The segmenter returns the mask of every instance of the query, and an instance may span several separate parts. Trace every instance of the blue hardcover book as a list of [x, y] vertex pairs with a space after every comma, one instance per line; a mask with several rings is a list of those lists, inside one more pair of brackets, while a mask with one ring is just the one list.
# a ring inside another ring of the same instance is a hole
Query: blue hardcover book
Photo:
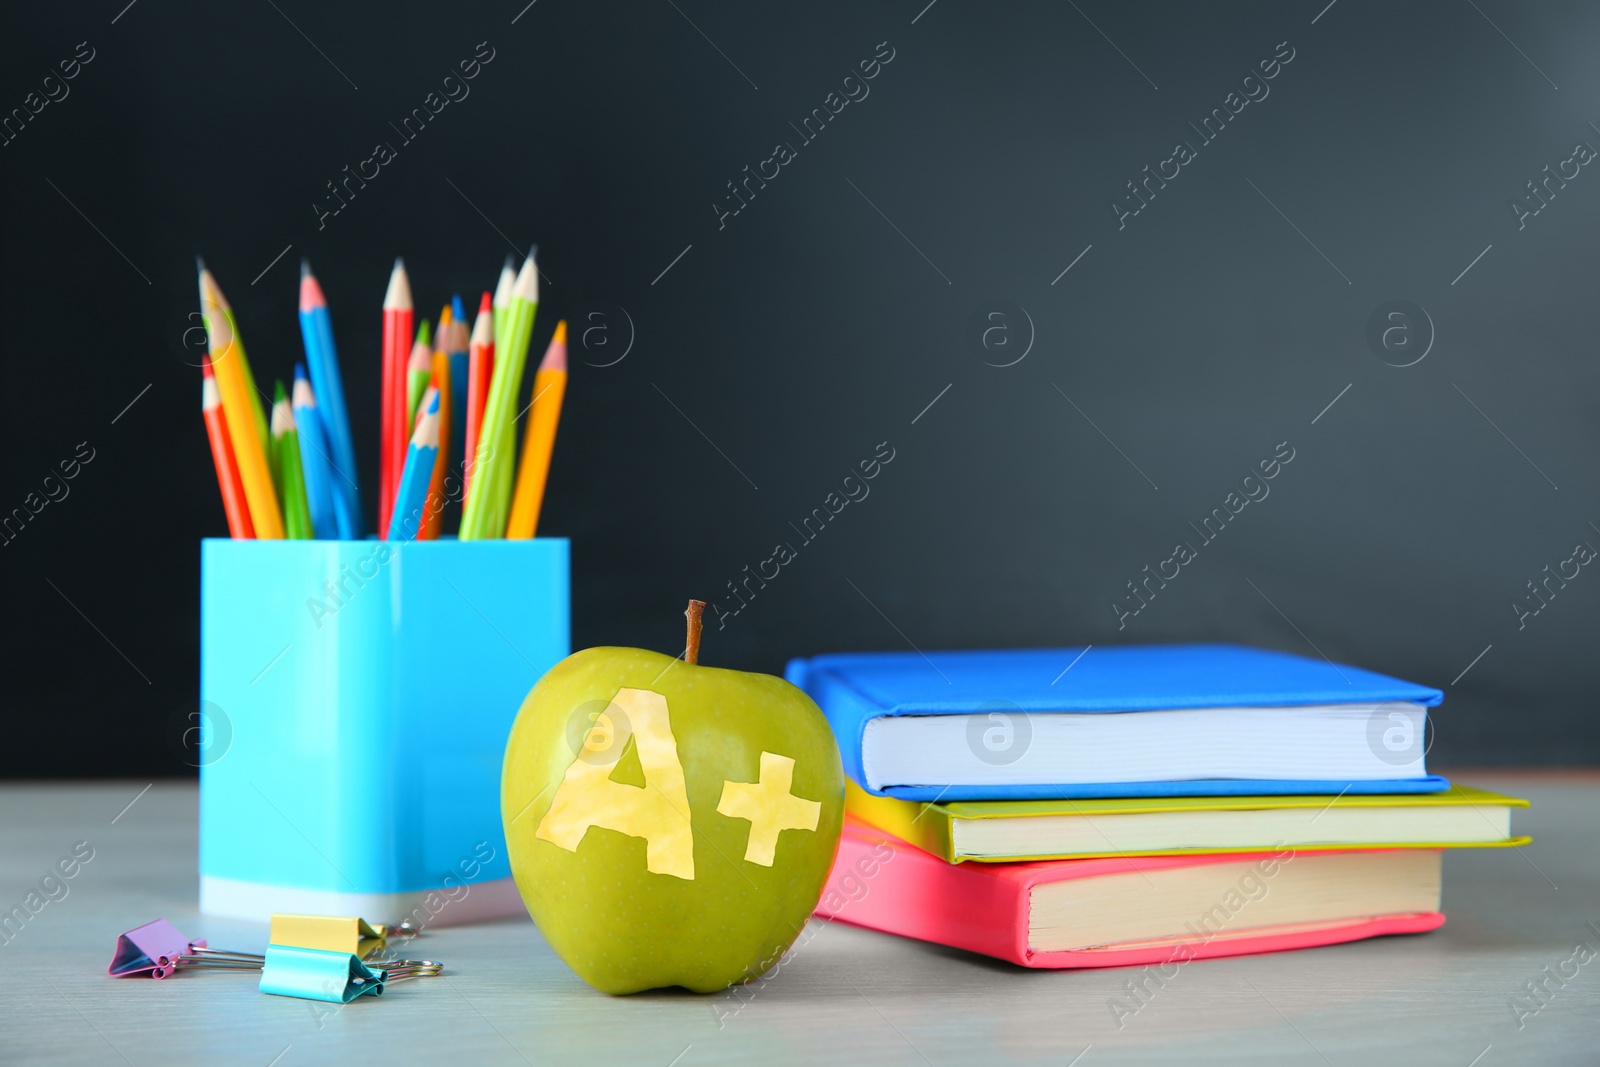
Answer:
[[1427, 709], [1443, 700], [1441, 691], [1352, 667], [1283, 653], [1222, 644], [983, 651], [835, 654], [791, 661], [785, 675], [819, 704], [837, 736], [847, 773], [870, 793], [916, 800], [1041, 799], [1144, 796], [1427, 793], [1448, 789], [1448, 781], [1425, 771]]

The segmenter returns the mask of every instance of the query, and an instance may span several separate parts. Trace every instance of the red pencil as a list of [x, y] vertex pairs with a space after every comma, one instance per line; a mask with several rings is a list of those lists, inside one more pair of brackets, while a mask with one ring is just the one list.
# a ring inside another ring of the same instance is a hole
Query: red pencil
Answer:
[[396, 492], [405, 457], [410, 428], [406, 419], [407, 379], [406, 370], [412, 342], [413, 306], [409, 280], [401, 259], [396, 257], [383, 304], [383, 390], [381, 416], [379, 538], [386, 538]]
[[465, 409], [466, 417], [462, 500], [466, 499], [475, 465], [479, 436], [493, 370], [495, 351], [492, 298], [490, 292], [484, 291], [472, 332], [469, 347], [469, 377]]
[[239, 471], [223, 417], [219, 389], [214, 376], [209, 356], [202, 355], [203, 380], [202, 409], [230, 533], [234, 539], [252, 539], [254, 533]]

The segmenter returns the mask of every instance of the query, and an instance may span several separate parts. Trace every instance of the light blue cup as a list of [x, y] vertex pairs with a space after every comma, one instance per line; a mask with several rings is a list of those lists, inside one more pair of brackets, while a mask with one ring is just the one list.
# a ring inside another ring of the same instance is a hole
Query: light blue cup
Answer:
[[502, 755], [516, 711], [534, 682], [569, 652], [569, 545], [565, 539], [403, 542], [208, 540], [202, 542], [201, 681], [200, 909], [206, 913], [263, 922], [273, 913], [358, 915], [375, 922], [452, 923], [524, 912], [511, 880], [499, 809]]

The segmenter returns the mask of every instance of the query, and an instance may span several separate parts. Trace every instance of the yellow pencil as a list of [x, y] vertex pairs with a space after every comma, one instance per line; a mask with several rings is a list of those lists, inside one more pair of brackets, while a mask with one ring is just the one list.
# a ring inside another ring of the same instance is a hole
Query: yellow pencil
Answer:
[[234, 449], [255, 535], [260, 539], [284, 539], [285, 529], [263, 443], [258, 431], [243, 347], [232, 326], [232, 317], [212, 275], [201, 264], [199, 277], [202, 315], [206, 324], [210, 359], [221, 396], [224, 415]]
[[[249, 361], [241, 345], [235, 348], [250, 398], [253, 417], [265, 450], [270, 450], [271, 437], [263, 401], [264, 395], [255, 382]], [[230, 304], [216, 283], [213, 275], [211, 283], [216, 300], [234, 337], [239, 336], [237, 321]], [[196, 256], [197, 266], [203, 273], [208, 273], [201, 258]]]
[[506, 534], [506, 539], [528, 539], [535, 535], [541, 510], [554, 443], [568, 377], [565, 321], [560, 321], [535, 377], [533, 405], [525, 433], [523, 453]]

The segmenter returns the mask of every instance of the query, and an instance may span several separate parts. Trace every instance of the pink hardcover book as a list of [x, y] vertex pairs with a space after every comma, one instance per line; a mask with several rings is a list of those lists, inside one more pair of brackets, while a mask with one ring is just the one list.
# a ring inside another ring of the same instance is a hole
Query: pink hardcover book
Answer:
[[989, 955], [1032, 968], [1084, 968], [1153, 964], [1322, 946], [1382, 935], [1426, 932], [1445, 922], [1439, 910], [1441, 853], [1436, 850], [1280, 851], [993, 864], [951, 864], [855, 819], [847, 817], [838, 855], [817, 911], [819, 916]]

